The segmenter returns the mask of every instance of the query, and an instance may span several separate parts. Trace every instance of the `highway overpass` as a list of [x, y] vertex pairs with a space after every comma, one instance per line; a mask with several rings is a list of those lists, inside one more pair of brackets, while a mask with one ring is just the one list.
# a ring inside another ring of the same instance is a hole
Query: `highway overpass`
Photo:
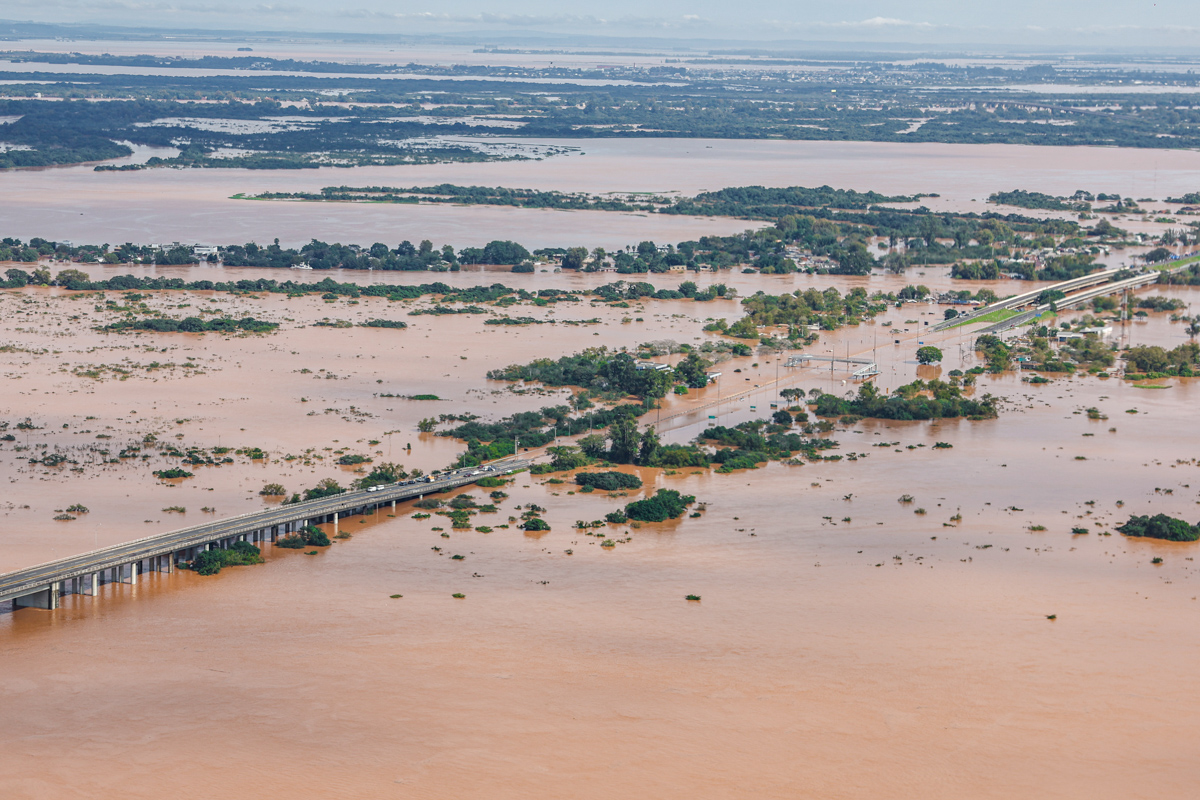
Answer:
[[[1108, 282], [1125, 268], [1106, 270], [1049, 285], [980, 307], [966, 314], [960, 315], [932, 326], [930, 331], [939, 331], [967, 323], [971, 320], [995, 311], [1019, 308], [1035, 302], [1044, 292], [1057, 290], [1064, 292]], [[1157, 273], [1148, 273], [1156, 277]]]
[[[1135, 275], [1134, 277], [1108, 283], [1054, 301], [1053, 306], [1060, 310], [1070, 309], [1099, 297], [1139, 288], [1157, 283], [1162, 272], [1155, 271]], [[1047, 303], [975, 332], [977, 334], [996, 334], [1024, 324], [1031, 321], [1050, 309], [1052, 304]]]

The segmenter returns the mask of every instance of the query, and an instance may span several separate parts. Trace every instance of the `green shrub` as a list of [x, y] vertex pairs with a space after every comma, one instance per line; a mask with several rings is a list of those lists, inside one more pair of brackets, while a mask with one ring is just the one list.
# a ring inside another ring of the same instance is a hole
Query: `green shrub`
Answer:
[[188, 478], [194, 477], [194, 474], [185, 470], [178, 468], [172, 468], [165, 470], [153, 471], [154, 476], [160, 479], [165, 480]]
[[1185, 520], [1176, 519], [1160, 513], [1152, 517], [1134, 515], [1123, 525], [1117, 526], [1117, 530], [1126, 536], [1162, 539], [1172, 541], [1197, 541], [1200, 537], [1200, 525], [1190, 525]]
[[327, 535], [320, 529], [312, 525], [307, 525], [300, 531], [306, 545], [322, 547], [329, 546], [331, 543]]
[[227, 566], [246, 565], [262, 563], [261, 552], [259, 548], [245, 541], [235, 542], [229, 549], [214, 549], [201, 552], [192, 563], [192, 569], [201, 575], [213, 575], [219, 573], [222, 568]]
[[576, 476], [575, 481], [579, 486], [608, 491], [614, 491], [622, 489], [637, 489], [643, 486], [642, 480], [635, 475], [614, 471], [583, 473]]
[[682, 516], [686, 510], [687, 506], [695, 502], [695, 496], [681, 495], [677, 490], [660, 489], [650, 498], [633, 502], [625, 506], [625, 515], [630, 519], [648, 522], [660, 522]]
[[497, 476], [485, 476], [480, 478], [476, 481], [476, 485], [485, 488], [494, 488], [503, 486], [506, 484], [506, 480]]
[[326, 547], [331, 545], [329, 538], [322, 530], [312, 525], [308, 525], [298, 531], [281, 538], [276, 542], [276, 546], [291, 549], [300, 549], [306, 546]]

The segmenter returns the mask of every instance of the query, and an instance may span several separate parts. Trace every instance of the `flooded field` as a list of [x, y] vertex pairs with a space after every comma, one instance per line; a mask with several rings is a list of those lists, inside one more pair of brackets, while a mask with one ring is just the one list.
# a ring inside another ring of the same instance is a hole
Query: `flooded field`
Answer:
[[[494, 518], [498, 524], [528, 502], [543, 505], [550, 532], [434, 530], [440, 519], [414, 520], [412, 505], [341, 523], [353, 536], [314, 556], [268, 548], [265, 563], [203, 578], [185, 571], [103, 589], [101, 598], [67, 597], [63, 611], [0, 612], [0, 796], [51, 799], [82, 789], [99, 796], [429, 798], [626, 797], [1067, 798], [1191, 797], [1200, 773], [1185, 743], [1200, 732], [1200, 706], [1186, 680], [1197, 653], [1197, 545], [1132, 540], [1110, 531], [1131, 513], [1170, 513], [1194, 520], [1200, 475], [1190, 422], [1200, 383], [1172, 378], [1155, 391], [1114, 379], [1076, 376], [1033, 386], [1010, 374], [981, 377], [977, 391], [1006, 398], [996, 421], [862, 422], [834, 430], [842, 460], [737, 472], [639, 470], [645, 488], [677, 488], [708, 505], [700, 518], [606, 529], [615, 548], [572, 527], [632, 500], [520, 475]], [[487, 419], [563, 401], [564, 391], [517, 391], [484, 375], [510, 363], [656, 340], [703, 342], [706, 319], [741, 317], [738, 302], [642, 301], [623, 309], [585, 302], [505, 312], [560, 320], [555, 325], [484, 326], [485, 315], [408, 316], [431, 301], [257, 297], [196, 292], [146, 293], [149, 307], [180, 317], [201, 308], [281, 323], [273, 335], [100, 334], [93, 327], [117, 318], [96, 295], [31, 288], [0, 293], [0, 420], [30, 424], [0, 446], [0, 476], [9, 486], [0, 509], [0, 571], [263, 506], [257, 489], [276, 480], [293, 492], [331, 476], [346, 484], [355, 469], [332, 464], [339, 451], [430, 470], [452, 461], [463, 443], [416, 431], [418, 420], [441, 413], [476, 413]], [[845, 370], [782, 368], [780, 353], [725, 360], [719, 384], [669, 401], [654, 415], [667, 441], [690, 441], [713, 416], [723, 425], [766, 416], [781, 387], [854, 391]], [[881, 390], [977, 364], [969, 332], [923, 333], [943, 309], [915, 303], [868, 324], [824, 334], [809, 352], [875, 356]], [[202, 468], [175, 487], [151, 475], [167, 463], [158, 456], [112, 459], [149, 435], [185, 447], [263, 448], [270, 458]], [[815, 286], [895, 291], [907, 283], [949, 286], [944, 269], [863, 278], [719, 275], [743, 295]], [[464, 272], [439, 275], [392, 273], [377, 280], [586, 288], [615, 276]], [[1161, 312], [1115, 331], [1121, 342], [1175, 347], [1189, 337]], [[323, 320], [404, 319], [407, 330], [313, 327]], [[940, 368], [915, 364], [917, 343], [937, 344], [947, 355]], [[79, 469], [28, 464], [31, 453], [67, 452]], [[169, 276], [216, 278], [221, 269], [163, 268]], [[73, 502], [90, 508], [71, 522], [53, 517]], [[1193, 303], [1194, 289], [1152, 291]], [[381, 396], [435, 394], [439, 401]]]
[[[1069, 196], [1078, 189], [1160, 199], [1194, 191], [1200, 153], [1189, 151], [1049, 147], [678, 139], [514, 139], [521, 146], [578, 148], [578, 152], [542, 160], [306, 170], [156, 169], [128, 172], [94, 172], [91, 166], [12, 171], [0, 175], [0, 188], [5, 194], [4, 235], [90, 242], [189, 242], [219, 244], [280, 240], [284, 246], [299, 246], [313, 239], [359, 243], [431, 240], [460, 247], [481, 245], [492, 239], [516, 239], [531, 248], [554, 246], [623, 247], [645, 239], [673, 243], [709, 234], [729, 235], [759, 224], [738, 220], [592, 212], [573, 212], [473, 206], [255, 202], [231, 199], [236, 193], [313, 192], [327, 186], [425, 186], [447, 183], [595, 193], [636, 191], [691, 194], [734, 186], [822, 186], [897, 194], [940, 193], [921, 202], [935, 210], [997, 211], [985, 202], [992, 192], [1022, 189]], [[487, 145], [504, 144], [504, 139], [487, 138]], [[128, 160], [145, 161], [141, 153]]]

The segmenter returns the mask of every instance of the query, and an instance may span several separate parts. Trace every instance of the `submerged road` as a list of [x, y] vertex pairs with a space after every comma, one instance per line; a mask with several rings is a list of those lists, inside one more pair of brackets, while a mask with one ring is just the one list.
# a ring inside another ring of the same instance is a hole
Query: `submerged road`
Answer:
[[[371, 509], [474, 483], [483, 477], [506, 475], [528, 468], [532, 461], [515, 459], [481, 468], [466, 469], [442, 475], [432, 481], [425, 480], [385, 485], [372, 490], [356, 491], [249, 513], [131, 541], [0, 575], [0, 601], [14, 600], [17, 606], [31, 605], [42, 608], [56, 608], [63, 583], [88, 578], [93, 596], [104, 570], [114, 570], [114, 580], [122, 580], [128, 566], [131, 581], [136, 581], [139, 564], [149, 559], [152, 569], [171, 571], [178, 555], [240, 539], [263, 541], [300, 528], [309, 523], [329, 519], [335, 522], [342, 516]], [[166, 562], [161, 566], [154, 566], [155, 561], [161, 562], [165, 556]]]

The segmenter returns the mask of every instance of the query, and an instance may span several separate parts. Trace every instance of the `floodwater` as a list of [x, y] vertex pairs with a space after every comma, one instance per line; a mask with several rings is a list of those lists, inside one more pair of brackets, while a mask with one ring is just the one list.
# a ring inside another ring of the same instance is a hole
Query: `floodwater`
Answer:
[[[1200, 733], [1200, 706], [1186, 678], [1198, 658], [1196, 546], [1104, 536], [1132, 512], [1195, 516], [1197, 458], [1189, 427], [1200, 386], [1180, 379], [1157, 391], [1088, 376], [1032, 386], [1011, 375], [982, 377], [977, 390], [1008, 398], [998, 421], [865, 422], [835, 433], [843, 460], [728, 474], [640, 470], [648, 486], [677, 488], [707, 504], [700, 517], [635, 528], [608, 525], [597, 538], [571, 528], [632, 499], [568, 494], [571, 485], [520, 475], [496, 515], [480, 514], [474, 524], [501, 525], [525, 503], [544, 505], [550, 533], [451, 531], [442, 518], [414, 521], [411, 508], [341, 522], [353, 536], [314, 556], [269, 550], [265, 565], [228, 569], [211, 579], [180, 572], [67, 600], [63, 611], [0, 613], [0, 797], [94, 796], [240, 798], [809, 797], [832, 798], [1183, 798], [1193, 796], [1200, 769], [1185, 743]], [[33, 288], [0, 295], [0, 419], [36, 425], [0, 447], [0, 475], [10, 481], [0, 528], [0, 571], [208, 519], [260, 507], [259, 486], [277, 480], [292, 490], [353, 472], [330, 463], [338, 448], [428, 469], [447, 463], [462, 445], [414, 430], [421, 417], [468, 411], [488, 418], [563, 401], [563, 392], [521, 395], [483, 376], [506, 363], [660, 339], [695, 343], [707, 317], [737, 318], [737, 302], [644, 301], [622, 310], [583, 303], [554, 306], [558, 320], [601, 319], [585, 325], [484, 326], [479, 315], [407, 316], [414, 303], [152, 292], [148, 304], [175, 317], [208, 308], [282, 322], [281, 332], [267, 336], [99, 335], [89, 328], [118, 315], [94, 309], [99, 299]], [[661, 425], [670, 441], [690, 440], [713, 414], [724, 424], [765, 416], [781, 385], [849, 392], [845, 372], [783, 369], [774, 353], [723, 362], [721, 384], [668, 402]], [[942, 309], [918, 304], [891, 310], [877, 323], [826, 335], [810, 352], [875, 353], [881, 389], [976, 363], [962, 329], [934, 336], [920, 332]], [[171, 489], [149, 476], [161, 460], [97, 463], [94, 446], [116, 451], [150, 433], [181, 446], [262, 446], [272, 460], [205, 469]], [[1181, 326], [1158, 314], [1119, 331], [1122, 341], [1173, 346], [1188, 340]], [[897, 289], [906, 279], [784, 276], [785, 284]], [[43, 443], [71, 454], [83, 472], [35, 467], [23, 461]], [[408, 330], [311, 327], [323, 319], [404, 318]], [[937, 343], [947, 354], [941, 369], [912, 362], [918, 343]], [[742, 292], [782, 290], [766, 276], [731, 276]], [[537, 280], [566, 287], [603, 277], [544, 274]], [[73, 521], [53, 521], [56, 511], [78, 501], [92, 509]], [[490, 282], [491, 274], [431, 275], [467, 284]], [[552, 310], [520, 305], [505, 313], [546, 319]], [[438, 394], [442, 402], [377, 397], [381, 394]], [[1193, 289], [1157, 291], [1192, 302]], [[918, 280], [945, 284], [944, 270]]]
[[337, 203], [256, 202], [231, 199], [236, 193], [313, 192], [327, 186], [423, 186], [448, 183], [596, 193], [637, 191], [691, 194], [734, 186], [830, 186], [891, 194], [939, 193], [921, 202], [934, 210], [997, 211], [985, 201], [992, 192], [1020, 189], [1068, 196], [1078, 189], [1160, 199], [1194, 191], [1200, 151], [1070, 147], [666, 139], [519, 139], [455, 137], [451, 141], [573, 148], [570, 153], [541, 160], [308, 170], [156, 169], [128, 172], [94, 172], [91, 166], [12, 171], [0, 175], [0, 188], [5, 197], [4, 235], [90, 242], [185, 242], [219, 244], [279, 240], [289, 247], [314, 239], [366, 244], [426, 239], [460, 247], [481, 245], [492, 239], [514, 239], [532, 248], [556, 246], [622, 247], [645, 239], [675, 243], [708, 234], [731, 234], [762, 224], [729, 219], [468, 206]]

